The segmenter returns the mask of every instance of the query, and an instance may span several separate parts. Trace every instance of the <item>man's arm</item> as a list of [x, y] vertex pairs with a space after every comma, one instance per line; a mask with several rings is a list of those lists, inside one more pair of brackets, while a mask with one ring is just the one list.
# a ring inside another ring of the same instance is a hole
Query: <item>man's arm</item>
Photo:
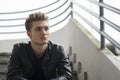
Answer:
[[72, 80], [72, 73], [69, 59], [62, 46], [59, 46], [59, 47], [57, 51], [58, 55], [59, 53], [60, 58], [58, 59], [60, 59], [57, 67], [58, 71], [58, 75], [59, 77], [51, 80]]
[[20, 73], [21, 66], [20, 68], [21, 64], [20, 57], [19, 53], [20, 53], [19, 49], [17, 45], [14, 45], [14, 47], [11, 55], [10, 60], [8, 67], [8, 71], [6, 76], [6, 80], [28, 80], [21, 76], [23, 75]]

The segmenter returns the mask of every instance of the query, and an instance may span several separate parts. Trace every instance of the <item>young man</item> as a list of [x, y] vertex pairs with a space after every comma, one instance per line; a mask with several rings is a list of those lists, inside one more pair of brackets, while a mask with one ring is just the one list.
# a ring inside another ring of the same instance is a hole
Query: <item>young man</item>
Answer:
[[12, 52], [9, 65], [8, 64], [7, 80], [70, 80], [72, 79], [72, 75], [71, 71], [70, 62], [69, 62], [67, 54], [65, 54], [63, 47], [59, 45], [55, 44], [54, 44], [48, 39], [49, 37], [49, 22], [48, 18], [44, 13], [38, 12], [36, 13], [30, 14], [28, 18], [26, 19], [25, 26], [27, 31], [27, 35], [28, 35], [31, 41], [30, 41], [27, 43], [21, 43], [15, 44], [13, 49]]

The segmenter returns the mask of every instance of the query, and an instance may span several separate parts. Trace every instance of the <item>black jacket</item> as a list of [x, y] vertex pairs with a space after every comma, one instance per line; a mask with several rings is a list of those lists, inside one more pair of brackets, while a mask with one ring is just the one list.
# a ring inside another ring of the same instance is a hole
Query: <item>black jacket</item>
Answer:
[[[34, 74], [35, 70], [35, 61], [33, 57], [34, 53], [34, 52], [31, 46], [30, 42], [28, 43], [23, 43], [15, 44], [12, 52], [9, 65], [8, 64], [7, 80], [31, 80], [31, 78]], [[47, 49], [47, 51], [43, 60], [42, 61], [42, 66], [44, 75], [46, 79], [47, 80], [71, 80], [72, 78], [71, 68], [70, 63], [68, 59], [68, 56], [66, 55], [62, 46], [54, 44], [53, 43], [49, 41]]]

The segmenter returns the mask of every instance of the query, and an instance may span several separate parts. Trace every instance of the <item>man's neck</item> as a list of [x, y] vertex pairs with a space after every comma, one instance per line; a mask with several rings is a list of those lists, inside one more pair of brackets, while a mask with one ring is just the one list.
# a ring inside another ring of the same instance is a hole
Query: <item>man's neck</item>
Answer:
[[33, 43], [31, 43], [31, 45], [36, 55], [36, 56], [41, 57], [44, 53], [47, 47], [47, 44], [39, 45], [37, 45]]

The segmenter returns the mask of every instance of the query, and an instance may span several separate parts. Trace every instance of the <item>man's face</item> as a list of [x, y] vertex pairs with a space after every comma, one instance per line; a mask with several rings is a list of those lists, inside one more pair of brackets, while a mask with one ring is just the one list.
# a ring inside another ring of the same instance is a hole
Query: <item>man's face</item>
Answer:
[[41, 45], [48, 44], [46, 43], [50, 40], [48, 39], [49, 37], [49, 22], [44, 20], [45, 21], [36, 21], [32, 23], [32, 27], [30, 32], [29, 30], [27, 33], [29, 37], [31, 39], [31, 43], [32, 42], [36, 44]]

